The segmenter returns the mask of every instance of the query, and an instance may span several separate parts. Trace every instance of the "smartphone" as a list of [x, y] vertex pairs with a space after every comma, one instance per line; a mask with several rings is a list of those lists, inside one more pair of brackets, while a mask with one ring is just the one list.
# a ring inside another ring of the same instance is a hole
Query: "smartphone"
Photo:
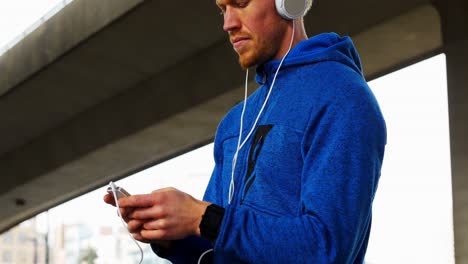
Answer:
[[[130, 195], [124, 188], [115, 186], [115, 190], [117, 198], [118, 199], [119, 199], [123, 197], [130, 196]], [[113, 196], [112, 186], [111, 188], [110, 185], [107, 189], [107, 192]]]

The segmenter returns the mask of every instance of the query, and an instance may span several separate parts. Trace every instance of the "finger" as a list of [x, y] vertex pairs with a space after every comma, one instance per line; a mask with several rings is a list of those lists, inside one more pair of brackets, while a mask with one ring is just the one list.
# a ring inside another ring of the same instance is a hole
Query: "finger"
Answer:
[[122, 207], [149, 207], [160, 202], [159, 195], [155, 193], [154, 193], [149, 194], [133, 195], [126, 197], [122, 197], [119, 201], [119, 205]]
[[115, 202], [113, 196], [109, 194], [106, 194], [103, 198], [104, 202], [111, 205], [115, 206]]
[[120, 215], [123, 217], [126, 217], [128, 215], [129, 211], [129, 210], [126, 209], [128, 208], [119, 208]]
[[136, 233], [131, 233], [131, 234], [134, 239], [144, 243], [148, 243], [151, 241], [147, 239], [142, 236], [139, 232], [134, 232]]
[[179, 190], [173, 187], [164, 187], [166, 188], [157, 189], [159, 190], [155, 190], [151, 193], [159, 193], [168, 192], [179, 191]]
[[154, 207], [142, 208], [134, 208], [132, 212], [128, 213], [127, 216], [131, 218], [143, 220], [148, 219], [159, 219], [164, 218], [167, 216], [167, 212], [165, 211], [164, 207], [160, 206], [152, 206]]
[[140, 234], [143, 239], [150, 240], [174, 240], [174, 238], [171, 238], [168, 233], [167, 230], [144, 230], [144, 229], [140, 231]]
[[145, 230], [164, 230], [170, 228], [170, 226], [168, 220], [165, 218], [161, 219], [159, 219], [151, 221], [144, 222], [141, 227]]
[[122, 212], [122, 208], [118, 208], [116, 212], [118, 217], [121, 217], [126, 223], [131, 219], [129, 218]]
[[[121, 208], [116, 211], [117, 216], [122, 218], [123, 219], [125, 223], [127, 223], [131, 220], [133, 219], [129, 217], [128, 218], [128, 213], [125, 212], [125, 209]], [[120, 210], [122, 211], [119, 211]]]
[[131, 219], [127, 223], [127, 229], [128, 229], [130, 233], [134, 233], [141, 230], [144, 223], [143, 221]]

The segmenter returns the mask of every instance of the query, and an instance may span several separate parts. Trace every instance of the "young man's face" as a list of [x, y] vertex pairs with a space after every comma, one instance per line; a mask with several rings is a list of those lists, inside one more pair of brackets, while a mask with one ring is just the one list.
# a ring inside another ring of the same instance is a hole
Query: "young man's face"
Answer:
[[289, 45], [289, 39], [285, 38], [288, 22], [279, 16], [275, 8], [274, 0], [215, 0], [222, 12], [224, 17], [224, 23], [223, 28], [228, 34], [234, 49], [239, 54], [239, 63], [244, 69], [261, 64], [272, 59], [280, 59], [284, 50], [284, 45]]

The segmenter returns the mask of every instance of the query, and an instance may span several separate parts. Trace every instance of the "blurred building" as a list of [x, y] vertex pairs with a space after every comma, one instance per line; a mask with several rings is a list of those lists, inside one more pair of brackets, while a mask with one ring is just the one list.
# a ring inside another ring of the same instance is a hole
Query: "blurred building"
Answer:
[[36, 231], [35, 224], [35, 219], [33, 219], [26, 221], [4, 233], [0, 237], [0, 264], [41, 264], [45, 263], [45, 256], [46, 250], [45, 235]]
[[[56, 227], [54, 234], [55, 239], [51, 246], [51, 251], [53, 255], [53, 261], [50, 263], [59, 264], [63, 263], [68, 264], [73, 264], [77, 263], [84, 264], [90, 263], [82, 260], [88, 254], [95, 254], [94, 264], [121, 264], [138, 263], [141, 255], [139, 249], [123, 227], [101, 226], [90, 226], [81, 222], [80, 224], [73, 224], [63, 225]], [[162, 260], [158, 260], [148, 245], [142, 245], [144, 252], [144, 263], [167, 263]]]
[[[46, 261], [46, 234], [37, 231], [35, 218], [26, 221], [4, 233], [0, 237], [0, 264], [110, 264], [125, 264], [138, 263], [141, 255], [139, 249], [123, 227], [101, 226], [91, 226], [83, 223], [71, 224], [63, 224], [53, 227], [50, 234], [49, 249], [50, 255]], [[141, 245], [144, 252], [144, 259], [143, 264], [169, 263], [167, 261], [157, 258], [148, 245]]]

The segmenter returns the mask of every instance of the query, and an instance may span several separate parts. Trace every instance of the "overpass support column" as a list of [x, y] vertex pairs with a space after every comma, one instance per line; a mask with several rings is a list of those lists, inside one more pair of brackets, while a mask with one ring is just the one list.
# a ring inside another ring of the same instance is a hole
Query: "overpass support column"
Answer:
[[446, 55], [447, 63], [448, 99], [449, 109], [450, 137], [453, 202], [453, 213], [456, 263], [468, 263], [468, 25], [468, 0], [439, 0], [438, 6], [441, 16], [444, 45], [444, 51]]

